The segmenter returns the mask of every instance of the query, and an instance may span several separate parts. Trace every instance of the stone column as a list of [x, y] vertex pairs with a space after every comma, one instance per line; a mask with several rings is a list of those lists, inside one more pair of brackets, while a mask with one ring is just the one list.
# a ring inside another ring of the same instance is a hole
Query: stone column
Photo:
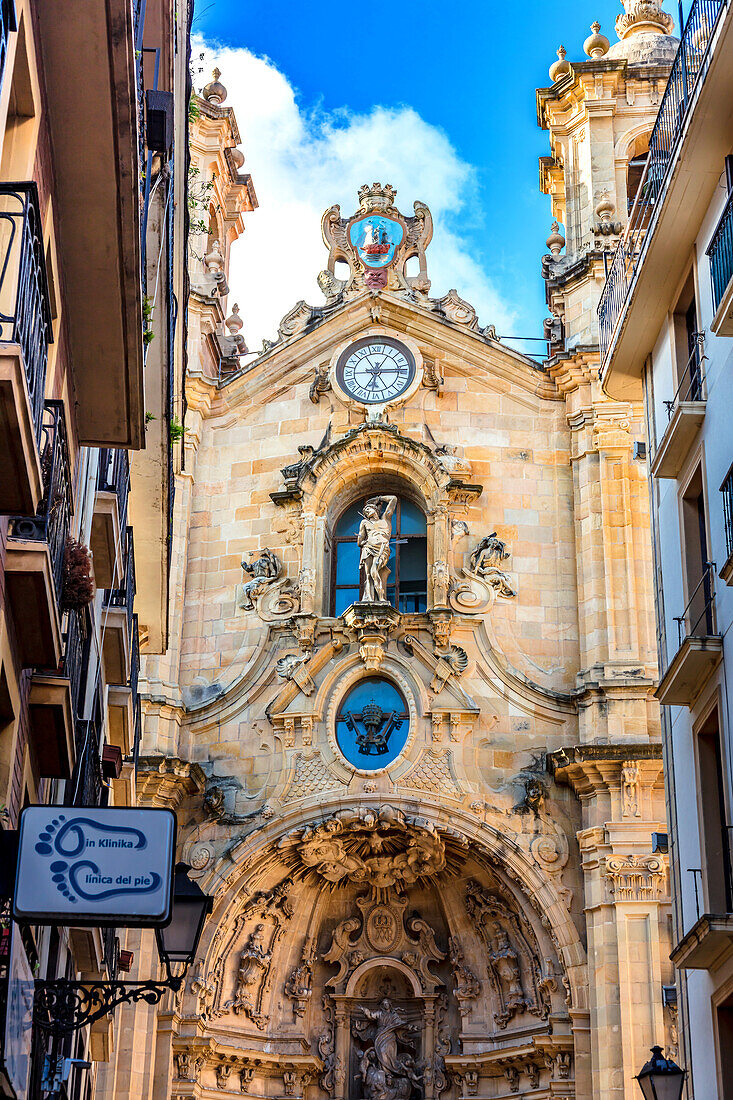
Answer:
[[672, 977], [668, 924], [669, 898], [666, 856], [652, 852], [652, 832], [665, 832], [661, 745], [581, 746], [551, 754], [548, 762], [558, 783], [568, 783], [582, 802], [582, 827], [578, 835], [583, 871], [587, 928], [593, 1100], [636, 1100], [635, 1075], [646, 1060], [651, 1044], [664, 1041], [661, 985]]

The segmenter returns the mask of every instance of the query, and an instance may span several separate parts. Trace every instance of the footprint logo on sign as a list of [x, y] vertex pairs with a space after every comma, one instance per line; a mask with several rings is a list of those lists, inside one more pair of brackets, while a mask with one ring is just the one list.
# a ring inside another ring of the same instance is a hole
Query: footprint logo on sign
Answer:
[[159, 888], [162, 879], [155, 871], [138, 875], [134, 884], [112, 885], [110, 876], [102, 875], [99, 867], [92, 859], [78, 859], [81, 854], [105, 842], [105, 846], [143, 849], [148, 845], [143, 831], [130, 827], [104, 824], [85, 817], [68, 818], [60, 813], [39, 835], [35, 848], [37, 853], [44, 856], [58, 856], [49, 865], [52, 880], [61, 894], [70, 902], [77, 903], [79, 898], [89, 901], [98, 901], [125, 894], [141, 894], [153, 892]]

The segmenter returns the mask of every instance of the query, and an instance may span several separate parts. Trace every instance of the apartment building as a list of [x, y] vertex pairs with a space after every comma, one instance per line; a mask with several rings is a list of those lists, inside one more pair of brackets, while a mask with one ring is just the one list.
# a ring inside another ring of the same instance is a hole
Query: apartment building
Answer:
[[58, 1044], [30, 1022], [33, 978], [113, 978], [132, 961], [115, 929], [21, 928], [7, 920], [17, 824], [24, 807], [37, 802], [65, 806], [134, 805], [142, 717], [138, 689], [140, 645], [161, 649], [166, 645], [170, 515], [184, 409], [186, 187], [189, 5], [159, 0], [79, 0], [70, 19], [68, 6], [51, 0], [4, 0], [0, 8], [0, 782], [4, 925], [0, 951], [0, 1095], [88, 1097], [115, 1041], [111, 1016], [70, 1033]]
[[733, 911], [731, 865], [733, 774], [733, 686], [731, 680], [733, 601], [733, 193], [733, 12], [726, 0], [696, 0], [688, 9], [681, 39], [654, 125], [639, 139], [639, 182], [626, 227], [611, 258], [598, 310], [603, 386], [609, 397], [622, 401], [644, 399], [648, 435], [660, 680], [657, 695], [662, 707], [673, 889], [673, 961], [677, 969], [681, 1044], [679, 1058], [687, 1070], [686, 1095], [700, 1100], [733, 1098]]

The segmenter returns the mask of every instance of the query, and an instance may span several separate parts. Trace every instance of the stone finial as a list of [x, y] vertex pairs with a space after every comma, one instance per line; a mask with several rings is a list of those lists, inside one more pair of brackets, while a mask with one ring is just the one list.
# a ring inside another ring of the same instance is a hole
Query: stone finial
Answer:
[[555, 82], [571, 71], [571, 67], [570, 62], [566, 60], [566, 49], [561, 45], [557, 51], [558, 60], [551, 65], [549, 71], [550, 78]]
[[625, 13], [617, 17], [615, 25], [616, 33], [621, 40], [639, 33], [671, 35], [674, 25], [674, 19], [662, 9], [662, 0], [622, 0]]
[[604, 189], [600, 195], [599, 201], [595, 208], [595, 212], [602, 224], [610, 223], [616, 208], [615, 204], [610, 197], [608, 189]]
[[203, 95], [206, 100], [213, 105], [219, 105], [225, 101], [228, 93], [226, 87], [218, 81], [222, 73], [217, 67], [212, 71], [213, 81], [207, 84], [203, 90]]
[[204, 258], [205, 263], [209, 271], [213, 274], [217, 274], [223, 270], [224, 262], [224, 257], [222, 253], [219, 240], [215, 239], [212, 243], [211, 248]]
[[600, 33], [600, 22], [594, 21], [590, 28], [593, 33], [585, 40], [583, 49], [586, 55], [593, 59], [598, 59], [604, 56], [608, 52], [610, 45], [608, 38]]
[[230, 148], [231, 157], [237, 171], [244, 165], [245, 159], [244, 155], [241, 150], [236, 145]]
[[546, 241], [546, 244], [553, 256], [558, 256], [565, 245], [566, 241], [564, 237], [559, 231], [559, 225], [556, 220], [551, 223], [551, 232]]
[[243, 321], [240, 315], [240, 309], [239, 305], [235, 303], [232, 308], [232, 313], [225, 319], [224, 324], [231, 336], [235, 336], [239, 333], [243, 326]]

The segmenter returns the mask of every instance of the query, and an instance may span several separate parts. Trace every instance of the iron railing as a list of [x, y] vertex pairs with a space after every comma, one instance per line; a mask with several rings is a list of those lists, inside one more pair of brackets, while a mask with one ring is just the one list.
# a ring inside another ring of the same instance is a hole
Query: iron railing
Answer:
[[140, 654], [139, 643], [139, 634], [138, 617], [136, 613], [133, 617], [133, 626], [129, 684], [132, 696], [133, 714], [133, 728], [132, 753], [135, 769], [139, 758], [142, 722], [141, 715], [141, 703], [139, 693]]
[[709, 637], [715, 633], [714, 610], [714, 587], [715, 563], [705, 561], [701, 578], [695, 587], [681, 616], [674, 616], [677, 626], [679, 647], [687, 637]]
[[104, 597], [104, 606], [125, 608], [127, 613], [128, 627], [131, 635], [133, 626], [133, 606], [136, 589], [133, 535], [133, 529], [129, 525], [126, 529], [124, 555], [124, 574], [121, 587], [108, 590]]
[[64, 559], [73, 508], [68, 442], [63, 402], [58, 400], [48, 400], [45, 404], [41, 433], [40, 452], [44, 491], [35, 517], [16, 517], [11, 520], [10, 533], [12, 537], [33, 541], [44, 541], [48, 544], [57, 601], [61, 599]]
[[88, 616], [86, 610], [75, 610], [67, 612], [64, 653], [62, 668], [62, 675], [69, 680], [73, 715], [75, 719], [83, 713], [84, 701], [84, 689], [86, 685], [91, 639]]
[[99, 723], [96, 717], [76, 722], [76, 763], [71, 782], [67, 786], [66, 804], [76, 806], [101, 806], [104, 802], [103, 797], [106, 793], [101, 768], [99, 741]]
[[16, 343], [21, 349], [34, 426], [39, 443], [41, 438], [48, 348], [52, 340], [52, 320], [37, 186], [33, 181], [25, 183], [0, 183], [0, 341]]
[[724, 525], [727, 557], [733, 556], [733, 466], [731, 466], [720, 488], [720, 490], [723, 495], [723, 507]]
[[128, 500], [130, 483], [130, 471], [129, 456], [126, 450], [114, 448], [102, 448], [99, 452], [97, 487], [99, 491], [113, 492], [117, 495], [120, 530], [125, 531], [127, 523]]
[[729, 0], [693, 0], [649, 143], [649, 153], [629, 219], [626, 233], [619, 243], [598, 305], [599, 335], [602, 359], [606, 360], [616, 328], [624, 310], [630, 287], [639, 265], [645, 240], [651, 232], [661, 196], [671, 165], [675, 159], [691, 101], [697, 86], [706, 73], [710, 58], [710, 45], [721, 13]]
[[716, 312], [718, 308], [733, 274], [733, 188], [729, 193], [725, 206], [706, 252], [710, 260], [713, 300], [713, 311]]
[[9, 34], [17, 30], [17, 23], [14, 3], [13, 0], [0, 0], [0, 85], [4, 76], [7, 56]]
[[706, 398], [706, 383], [703, 365], [707, 358], [704, 353], [704, 333], [692, 333], [692, 349], [688, 360], [682, 372], [679, 384], [672, 400], [664, 402], [669, 420], [671, 420], [674, 411], [681, 402], [704, 402]]

